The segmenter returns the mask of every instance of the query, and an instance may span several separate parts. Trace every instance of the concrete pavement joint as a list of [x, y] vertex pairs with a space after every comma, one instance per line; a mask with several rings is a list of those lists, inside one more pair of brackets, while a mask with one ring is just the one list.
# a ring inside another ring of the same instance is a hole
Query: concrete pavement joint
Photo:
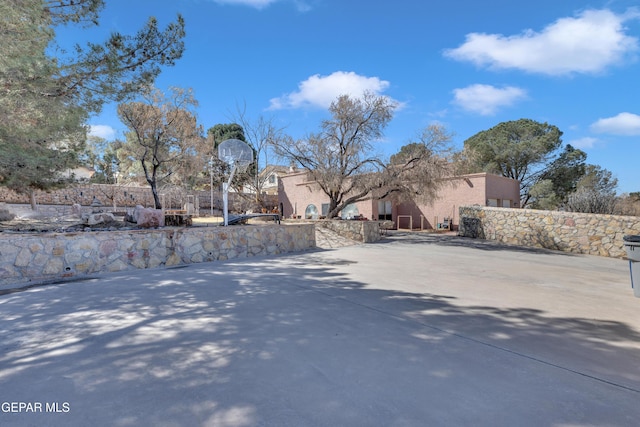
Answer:
[[338, 299], [353, 305], [372, 311], [379, 313], [398, 320], [410, 322], [448, 335], [470, 341], [491, 348], [498, 350], [542, 364], [587, 378], [593, 380], [619, 388], [640, 394], [640, 390], [601, 378], [560, 365], [532, 356], [490, 343], [468, 336], [447, 330], [442, 328], [418, 321], [409, 317], [402, 316], [385, 311], [372, 306], [353, 301], [341, 296], [334, 295], [317, 289], [309, 289], [301, 285], [293, 284], [297, 287], [324, 295], [334, 299]]

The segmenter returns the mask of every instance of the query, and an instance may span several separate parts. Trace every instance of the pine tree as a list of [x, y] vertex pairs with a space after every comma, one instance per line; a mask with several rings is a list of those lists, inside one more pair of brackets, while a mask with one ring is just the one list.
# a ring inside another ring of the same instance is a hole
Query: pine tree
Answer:
[[97, 25], [99, 13], [104, 5], [104, 0], [3, 0], [0, 4], [0, 110], [0, 184], [21, 192], [64, 185], [69, 179], [66, 172], [75, 166], [86, 139], [86, 121], [90, 114], [99, 112], [105, 102], [125, 100], [153, 82], [162, 66], [171, 65], [180, 58], [184, 49], [184, 21], [180, 16], [163, 31], [158, 30], [157, 21], [152, 17], [134, 37], [113, 33], [104, 44], [89, 43], [84, 47], [77, 45], [72, 53], [67, 53], [55, 46], [55, 28], [60, 25], [74, 24]]

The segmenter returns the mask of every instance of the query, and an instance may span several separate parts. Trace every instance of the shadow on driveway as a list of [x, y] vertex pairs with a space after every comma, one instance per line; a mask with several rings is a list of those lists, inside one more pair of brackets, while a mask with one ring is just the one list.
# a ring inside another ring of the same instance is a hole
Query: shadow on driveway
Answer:
[[[0, 297], [0, 387], [3, 402], [68, 402], [68, 413], [0, 413], [0, 425], [121, 426], [137, 425], [162, 426], [347, 425], [351, 426], [498, 425], [633, 425], [639, 417], [640, 351], [628, 342], [640, 342], [640, 333], [625, 323], [570, 317], [551, 317], [542, 310], [481, 306], [461, 307], [451, 295], [372, 289], [348, 270], [360, 262], [339, 252], [319, 252], [288, 256], [192, 265], [182, 269], [146, 271], [36, 288]], [[425, 243], [468, 246], [468, 240], [424, 236]], [[634, 367], [631, 372], [620, 373], [617, 365], [606, 365], [612, 355]], [[585, 369], [575, 370], [567, 361], [574, 357], [583, 358]], [[507, 250], [474, 242], [481, 250]]]

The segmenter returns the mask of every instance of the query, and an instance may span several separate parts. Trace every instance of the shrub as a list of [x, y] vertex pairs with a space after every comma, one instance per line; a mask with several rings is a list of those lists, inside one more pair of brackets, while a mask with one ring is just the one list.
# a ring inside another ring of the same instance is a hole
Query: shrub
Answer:
[[566, 206], [567, 211], [587, 213], [606, 214], [614, 214], [616, 211], [616, 200], [615, 193], [600, 192], [596, 190], [585, 188], [580, 188], [573, 193], [569, 195]]

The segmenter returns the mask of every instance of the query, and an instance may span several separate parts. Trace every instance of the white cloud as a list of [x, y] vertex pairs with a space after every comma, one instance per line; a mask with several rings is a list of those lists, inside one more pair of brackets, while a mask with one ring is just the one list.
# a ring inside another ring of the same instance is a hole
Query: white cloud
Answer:
[[526, 91], [518, 87], [508, 86], [503, 88], [499, 88], [489, 85], [475, 84], [464, 88], [454, 89], [454, 98], [453, 103], [468, 111], [474, 112], [483, 115], [494, 115], [499, 108], [508, 107], [520, 100], [526, 98]]
[[[265, 8], [269, 6], [283, 0], [212, 0], [216, 3], [223, 5], [234, 5], [247, 6], [255, 8], [260, 10]], [[299, 11], [304, 12], [311, 10], [311, 6], [304, 0], [290, 0], [295, 6]]]
[[604, 133], [616, 135], [631, 136], [635, 136], [640, 135], [640, 115], [626, 112], [623, 112], [613, 117], [607, 118], [602, 118], [598, 120], [590, 126], [591, 131], [598, 133]]
[[340, 96], [345, 94], [356, 97], [360, 97], [365, 91], [369, 91], [379, 95], [391, 85], [388, 81], [382, 80], [377, 77], [368, 77], [359, 75], [353, 72], [348, 72], [338, 71], [326, 76], [322, 76], [318, 74], [314, 75], [299, 83], [297, 91], [270, 100], [270, 110], [275, 110], [291, 108], [305, 108], [312, 107], [325, 109]]
[[89, 134], [95, 136], [109, 140], [113, 139], [115, 137], [116, 133], [115, 129], [110, 126], [106, 125], [91, 125], [90, 128]]
[[586, 149], [591, 148], [599, 141], [597, 138], [589, 137], [583, 137], [585, 138], [581, 138], [570, 141], [567, 143], [569, 144], [576, 148], [581, 149]]
[[467, 35], [465, 43], [458, 48], [446, 50], [444, 54], [452, 59], [471, 62], [478, 66], [485, 66], [495, 69], [517, 69], [529, 72], [553, 75], [562, 75], [574, 73], [597, 73], [635, 53], [639, 48], [638, 38], [625, 35], [624, 21], [639, 18], [639, 13], [633, 9], [625, 14], [618, 15], [607, 9], [601, 10], [587, 10], [575, 17], [562, 18], [538, 32], [527, 30], [520, 35], [507, 36], [496, 34], [472, 33]]
[[298, 0], [294, 0], [294, 4], [299, 12], [307, 12], [311, 10], [312, 9], [311, 5], [306, 2], [307, 1]]
[[253, 7], [257, 9], [262, 9], [280, 0], [213, 0], [219, 4], [240, 5]]

